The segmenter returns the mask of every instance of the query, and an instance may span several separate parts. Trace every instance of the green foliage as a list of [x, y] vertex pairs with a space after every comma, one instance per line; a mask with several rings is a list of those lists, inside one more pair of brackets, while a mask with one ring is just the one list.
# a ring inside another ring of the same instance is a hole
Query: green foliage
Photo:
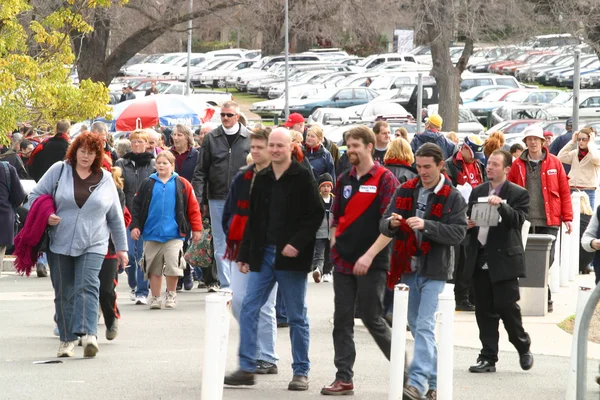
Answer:
[[192, 52], [198, 52], [203, 53], [211, 51], [233, 48], [237, 45], [236, 41], [223, 42], [221, 41], [204, 41], [198, 38], [194, 38], [196, 39], [192, 39]]
[[[26, 0], [2, 0], [0, 7], [0, 85], [0, 139], [5, 139], [7, 133], [13, 130], [21, 122], [27, 121], [36, 126], [45, 125], [53, 126], [59, 119], [82, 120], [108, 115], [108, 90], [103, 84], [84, 81], [77, 86], [73, 85], [69, 76], [75, 57], [72, 50], [70, 36], [72, 32], [89, 33], [93, 28], [83, 19], [81, 11], [86, 8], [105, 7], [112, 5], [110, 0], [67, 0], [68, 6], [57, 10], [39, 21], [32, 21], [25, 26], [20, 22], [25, 20], [24, 16], [31, 8]], [[35, 47], [35, 52], [28, 47], [32, 42]]]

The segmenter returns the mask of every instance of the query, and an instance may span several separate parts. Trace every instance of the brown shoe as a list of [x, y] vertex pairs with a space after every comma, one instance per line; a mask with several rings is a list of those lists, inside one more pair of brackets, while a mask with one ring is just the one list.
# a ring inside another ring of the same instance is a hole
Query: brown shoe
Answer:
[[408, 385], [404, 388], [403, 395], [403, 400], [421, 400], [422, 398], [421, 394], [416, 387]]
[[426, 394], [425, 398], [427, 399], [425, 400], [437, 400], [437, 391], [435, 390], [430, 389]]
[[321, 395], [335, 395], [333, 396], [342, 395], [354, 395], [353, 386], [353, 382], [346, 382], [336, 379], [333, 383], [328, 386], [323, 387], [321, 390]]
[[308, 390], [309, 385], [308, 378], [307, 376], [295, 375], [294, 375], [292, 380], [289, 384], [288, 386], [288, 390], [293, 391], [304, 391]]
[[254, 374], [246, 371], [239, 370], [229, 375], [224, 377], [224, 384], [232, 386], [250, 386], [255, 385], [255, 378]]

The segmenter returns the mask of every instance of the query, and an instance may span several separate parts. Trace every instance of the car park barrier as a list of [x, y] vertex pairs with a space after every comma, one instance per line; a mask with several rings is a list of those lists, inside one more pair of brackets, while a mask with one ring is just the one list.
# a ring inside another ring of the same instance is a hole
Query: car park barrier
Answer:
[[579, 287], [576, 310], [573, 333], [572, 344], [572, 349], [568, 379], [568, 384], [567, 389], [566, 400], [574, 400], [576, 396], [577, 363], [577, 357], [576, 359], [578, 343], [577, 339], [581, 321], [581, 315], [585, 305], [589, 299], [592, 292], [591, 288], [585, 287]]
[[600, 300], [600, 285], [597, 285], [595, 289], [592, 292], [582, 311], [577, 334], [577, 351], [576, 355], [577, 359], [576, 370], [577, 374], [576, 385], [576, 400], [585, 400], [586, 396], [587, 354], [588, 337], [591, 319], [596, 308]]
[[454, 345], [454, 325], [455, 305], [454, 284], [446, 284], [444, 290], [438, 297], [438, 311], [436, 314], [436, 320], [438, 323], [438, 352], [437, 369], [438, 373], [437, 382], [437, 399], [442, 400], [451, 400], [453, 397]]
[[519, 278], [520, 294], [519, 304], [521, 308], [523, 316], [545, 316], [547, 312], [548, 295], [547, 286], [548, 269], [552, 242], [555, 238], [554, 236], [541, 234], [529, 234], [527, 238], [527, 244], [525, 250], [525, 256], [526, 278]]
[[399, 284], [394, 287], [393, 318], [392, 335], [390, 359], [390, 366], [389, 387], [388, 400], [398, 400], [402, 399], [403, 393], [405, 368], [408, 368], [405, 364], [406, 342], [406, 332], [409, 291], [409, 287], [404, 284]]
[[222, 400], [223, 396], [223, 388], [229, 336], [230, 314], [229, 308], [232, 298], [232, 292], [227, 290], [223, 290], [216, 294], [207, 295], [206, 299], [205, 326], [202, 380], [201, 399], [208, 400]]

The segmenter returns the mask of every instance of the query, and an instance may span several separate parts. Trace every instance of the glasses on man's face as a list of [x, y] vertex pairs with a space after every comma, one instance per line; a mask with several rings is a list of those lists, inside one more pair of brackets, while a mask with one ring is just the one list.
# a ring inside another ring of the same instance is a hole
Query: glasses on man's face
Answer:
[[578, 138], [577, 141], [580, 142], [588, 142], [589, 140], [589, 138], [585, 138], [581, 137], [583, 138]]
[[220, 113], [220, 116], [223, 118], [228, 117], [226, 118], [231, 118], [235, 116], [236, 115], [238, 114], [230, 113]]

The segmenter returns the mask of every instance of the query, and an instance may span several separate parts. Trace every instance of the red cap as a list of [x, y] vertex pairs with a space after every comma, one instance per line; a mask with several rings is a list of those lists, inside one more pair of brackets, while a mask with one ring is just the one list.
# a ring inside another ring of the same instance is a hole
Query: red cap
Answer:
[[544, 131], [543, 134], [544, 137], [552, 137], [555, 135], [550, 131]]
[[287, 120], [284, 124], [285, 127], [290, 128], [294, 125], [298, 123], [303, 123], [305, 122], [304, 118], [301, 114], [297, 113], [293, 113], [291, 114], [290, 114]]

